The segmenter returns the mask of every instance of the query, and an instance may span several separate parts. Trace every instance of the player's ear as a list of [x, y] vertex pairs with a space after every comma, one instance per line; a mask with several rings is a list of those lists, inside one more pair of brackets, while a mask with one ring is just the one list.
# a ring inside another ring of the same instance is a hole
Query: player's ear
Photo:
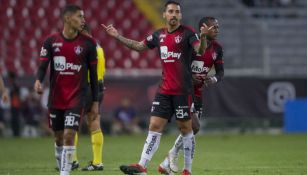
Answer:
[[64, 23], [67, 23], [69, 20], [70, 19], [70, 15], [67, 14], [63, 16]]

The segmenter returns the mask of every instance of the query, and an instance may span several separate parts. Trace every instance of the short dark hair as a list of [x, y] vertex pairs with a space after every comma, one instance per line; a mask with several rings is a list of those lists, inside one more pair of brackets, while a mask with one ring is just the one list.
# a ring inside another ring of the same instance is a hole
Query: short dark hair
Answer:
[[209, 22], [209, 21], [216, 20], [216, 18], [211, 16], [208, 16], [204, 17], [200, 19], [198, 29], [200, 29], [203, 25], [204, 22], [207, 26]]
[[72, 4], [68, 4], [70, 5], [66, 5], [63, 9], [61, 13], [61, 14], [62, 20], [66, 14], [70, 13], [74, 13], [80, 10], [82, 10], [80, 6]]
[[170, 0], [166, 2], [164, 6], [164, 11], [166, 11], [166, 9], [169, 4], [173, 4], [177, 5], [181, 7], [180, 3], [172, 0]]

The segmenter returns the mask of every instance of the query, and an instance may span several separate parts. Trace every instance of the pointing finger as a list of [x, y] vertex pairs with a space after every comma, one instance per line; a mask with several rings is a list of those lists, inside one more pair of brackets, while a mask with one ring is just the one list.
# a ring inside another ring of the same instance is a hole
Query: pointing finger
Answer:
[[106, 29], [108, 27], [103, 24], [101, 24], [102, 27]]
[[212, 26], [207, 29], [210, 30], [215, 26]]

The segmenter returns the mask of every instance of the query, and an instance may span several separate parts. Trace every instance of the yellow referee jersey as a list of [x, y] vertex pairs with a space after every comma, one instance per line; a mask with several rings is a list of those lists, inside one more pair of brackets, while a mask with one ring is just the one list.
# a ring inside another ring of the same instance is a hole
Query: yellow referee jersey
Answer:
[[[96, 52], [97, 50], [97, 73], [98, 81], [102, 81], [103, 82], [106, 69], [105, 68], [105, 60], [103, 48], [97, 43]], [[89, 75], [88, 73], [88, 82], [90, 82]]]

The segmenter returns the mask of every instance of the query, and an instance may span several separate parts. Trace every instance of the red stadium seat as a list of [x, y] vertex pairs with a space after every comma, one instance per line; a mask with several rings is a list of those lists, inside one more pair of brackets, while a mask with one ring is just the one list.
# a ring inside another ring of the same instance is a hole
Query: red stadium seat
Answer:
[[[36, 61], [28, 61], [37, 58], [43, 40], [50, 34], [57, 31], [63, 27], [63, 23], [60, 17], [60, 9], [67, 4], [71, 3], [75, 3], [82, 6], [85, 10], [86, 20], [91, 26], [93, 35], [101, 44], [104, 49], [108, 69], [116, 68], [125, 69], [145, 69], [154, 67], [158, 67], [155, 62], [158, 58], [155, 51], [148, 51], [143, 53], [131, 54], [133, 52], [120, 44], [105, 33], [100, 25], [101, 23], [106, 24], [114, 24], [123, 35], [130, 37], [136, 40], [142, 40], [154, 29], [148, 21], [137, 8], [132, 1], [112, 0], [114, 1], [98, 0], [87, 1], [81, 0], [70, 0], [66, 1], [62, 0], [29, 0], [25, 1], [7, 0], [1, 1], [0, 10], [0, 23], [3, 24], [0, 29], [0, 39], [3, 40], [7, 48], [5, 53], [1, 53], [1, 57], [3, 57], [4, 63], [8, 70], [15, 70], [19, 63], [14, 63], [12, 59], [20, 58], [21, 71], [28, 75], [33, 75], [37, 67]], [[16, 45], [16, 43], [22, 43]]]

